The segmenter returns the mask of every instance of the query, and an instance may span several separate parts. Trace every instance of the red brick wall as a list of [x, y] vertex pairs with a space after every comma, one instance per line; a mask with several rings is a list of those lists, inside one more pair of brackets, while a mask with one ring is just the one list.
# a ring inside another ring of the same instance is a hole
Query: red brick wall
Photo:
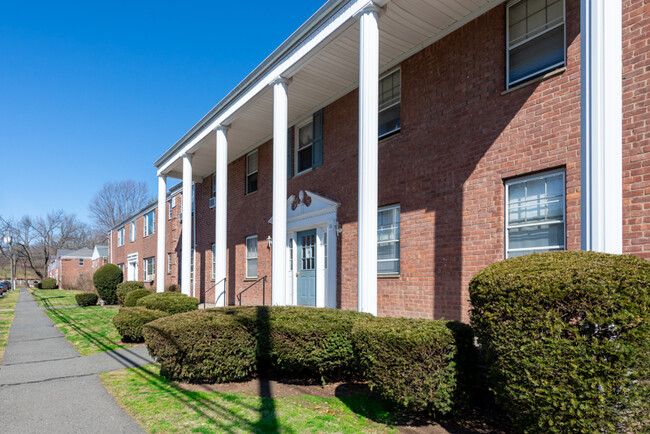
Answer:
[[91, 282], [93, 273], [92, 262], [91, 258], [84, 258], [83, 266], [79, 266], [79, 258], [62, 258], [60, 264], [60, 273], [59, 277], [60, 281], [59, 285], [61, 289], [84, 289], [82, 283], [81, 278], [87, 282]]
[[650, 4], [641, 1], [625, 0], [623, 4], [623, 179], [623, 252], [650, 259], [650, 110], [648, 100], [650, 89], [650, 41], [647, 37], [650, 33]]
[[[138, 273], [137, 280], [143, 281], [144, 275], [144, 258], [156, 257], [157, 253], [158, 208], [156, 206], [156, 233], [143, 237], [144, 215], [136, 218], [136, 238], [134, 242], [130, 242], [130, 221], [124, 227], [124, 245], [118, 248], [117, 237], [118, 230], [110, 232], [111, 254], [111, 263], [118, 265], [124, 263], [124, 279], [127, 280], [127, 255], [138, 252]], [[180, 261], [180, 239], [181, 232], [179, 215], [181, 211], [182, 192], [175, 195], [176, 205], [172, 210], [172, 220], [168, 219], [169, 200], [165, 208], [166, 236], [166, 253], [164, 262], [159, 264], [157, 258], [155, 264], [157, 273], [157, 267], [162, 266], [165, 270], [165, 286], [179, 283], [178, 270], [178, 265]], [[167, 274], [167, 253], [172, 253], [172, 272]]]
[[[379, 206], [400, 203], [401, 212], [401, 274], [397, 277], [378, 279], [378, 309], [380, 315], [468, 320], [468, 282], [477, 271], [504, 258], [504, 181], [516, 177], [562, 167], [566, 174], [566, 248], [580, 249], [580, 71], [579, 0], [566, 0], [567, 69], [554, 76], [505, 93], [505, 5], [501, 5], [401, 63], [402, 89], [401, 132], [379, 143]], [[650, 258], [650, 168], [646, 97], [648, 90], [648, 5], [628, 0], [624, 3], [624, 252]], [[343, 231], [337, 239], [337, 298], [339, 308], [357, 309], [357, 268], [358, 96], [355, 90], [324, 109], [323, 166], [288, 180], [288, 196], [307, 189], [341, 203], [337, 215]], [[245, 196], [245, 157], [228, 165], [228, 303], [235, 303], [235, 295], [251, 283], [245, 279], [245, 236], [258, 234], [258, 276], [269, 275], [265, 302], [270, 302], [271, 253], [265, 240], [271, 233], [272, 191], [272, 143], [259, 146], [259, 192]], [[214, 212], [207, 207], [212, 185], [209, 179], [197, 185], [197, 237], [198, 276], [205, 274], [200, 288], [211, 287], [211, 246], [214, 238]], [[260, 286], [244, 294], [244, 304], [259, 304], [262, 299]], [[214, 300], [209, 292], [206, 301]]]

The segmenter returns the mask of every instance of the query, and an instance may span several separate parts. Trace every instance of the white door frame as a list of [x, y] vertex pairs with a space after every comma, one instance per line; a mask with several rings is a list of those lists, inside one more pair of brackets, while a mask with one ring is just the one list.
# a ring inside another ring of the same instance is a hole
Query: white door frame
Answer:
[[138, 281], [138, 253], [133, 253], [128, 255], [127, 256], [127, 281]]

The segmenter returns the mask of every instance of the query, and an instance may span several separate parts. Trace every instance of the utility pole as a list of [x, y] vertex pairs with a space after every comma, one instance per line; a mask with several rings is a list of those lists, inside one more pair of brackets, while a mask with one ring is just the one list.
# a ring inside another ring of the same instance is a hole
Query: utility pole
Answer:
[[11, 232], [9, 232], [9, 234], [5, 236], [4, 237], [3, 241], [9, 245], [9, 250], [11, 262], [11, 280], [12, 290], [16, 290], [15, 283], [15, 275], [14, 256], [12, 250], [12, 239]]

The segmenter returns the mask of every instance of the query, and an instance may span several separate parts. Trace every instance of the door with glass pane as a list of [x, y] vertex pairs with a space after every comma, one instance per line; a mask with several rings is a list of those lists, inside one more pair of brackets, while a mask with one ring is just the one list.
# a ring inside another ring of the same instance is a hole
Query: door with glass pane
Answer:
[[297, 233], [297, 246], [298, 250], [296, 271], [297, 281], [297, 304], [307, 306], [316, 306], [316, 237], [316, 229]]

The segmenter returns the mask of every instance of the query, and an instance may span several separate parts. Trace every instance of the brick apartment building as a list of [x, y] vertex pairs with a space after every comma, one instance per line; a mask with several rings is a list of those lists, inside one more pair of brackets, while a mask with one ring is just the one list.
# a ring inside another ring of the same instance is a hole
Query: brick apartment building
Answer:
[[178, 275], [179, 258], [181, 253], [178, 241], [180, 237], [180, 224], [182, 217], [182, 186], [178, 184], [167, 193], [167, 200], [163, 207], [164, 211], [162, 215], [166, 233], [169, 234], [165, 248], [166, 254], [163, 262], [157, 261], [157, 243], [156, 232], [160, 223], [157, 221], [158, 211], [158, 201], [149, 204], [110, 230], [108, 235], [109, 241], [109, 262], [117, 265], [124, 271], [124, 281], [141, 281], [150, 283], [156, 280], [156, 268], [161, 262], [164, 275], [164, 285], [179, 284]]
[[88, 289], [92, 288], [92, 277], [96, 269], [108, 261], [108, 247], [99, 245], [92, 249], [88, 248], [84, 248], [76, 250], [58, 250], [55, 258], [48, 267], [48, 277], [56, 279], [59, 288], [68, 289]]
[[[308, 305], [360, 310], [382, 315], [468, 320], [468, 282], [479, 269], [502, 259], [535, 251], [586, 249], [650, 257], [650, 128], [648, 104], [650, 9], [644, 0], [573, 0], [380, 0], [330, 0], [155, 162], [159, 180], [159, 209], [168, 201], [167, 178], [182, 179], [183, 191], [194, 189], [195, 212], [178, 227], [165, 223], [165, 215], [159, 215], [157, 236], [141, 241], [144, 254], [172, 260], [171, 269], [157, 268], [157, 282], [181, 281], [183, 292], [217, 305], [242, 304]], [[128, 264], [128, 249], [112, 240], [112, 262]], [[192, 206], [191, 194], [183, 196], [184, 208]], [[179, 256], [185, 272], [179, 273], [174, 260]]]

